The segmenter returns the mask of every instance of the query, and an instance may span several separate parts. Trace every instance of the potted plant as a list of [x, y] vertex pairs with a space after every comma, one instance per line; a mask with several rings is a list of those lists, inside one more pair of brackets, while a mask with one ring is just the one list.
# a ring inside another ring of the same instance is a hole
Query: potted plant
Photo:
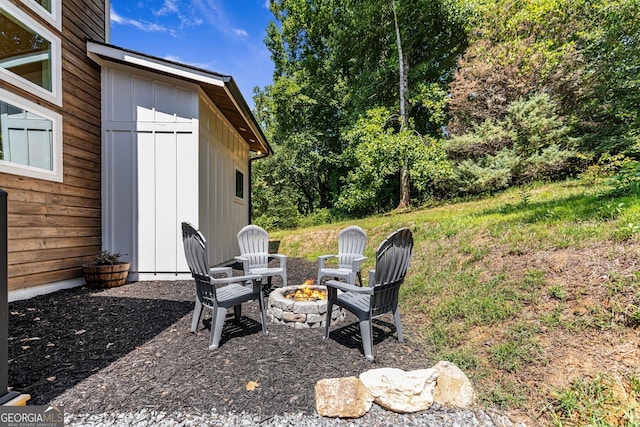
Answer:
[[95, 256], [93, 263], [82, 265], [86, 285], [91, 288], [108, 288], [125, 285], [131, 263], [120, 261], [120, 257], [124, 254], [110, 252], [103, 250]]

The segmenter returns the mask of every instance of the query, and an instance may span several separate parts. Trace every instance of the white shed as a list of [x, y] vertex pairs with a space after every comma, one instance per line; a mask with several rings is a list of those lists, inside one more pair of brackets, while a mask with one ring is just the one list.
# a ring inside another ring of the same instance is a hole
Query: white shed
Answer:
[[270, 146], [231, 77], [225, 76], [101, 43], [88, 42], [88, 53], [102, 68], [102, 248], [124, 254], [131, 265], [129, 280], [162, 280], [191, 278], [183, 253], [180, 223], [187, 220], [198, 227], [208, 240], [211, 266], [223, 264], [239, 254], [235, 233], [250, 222], [250, 161], [270, 154]]

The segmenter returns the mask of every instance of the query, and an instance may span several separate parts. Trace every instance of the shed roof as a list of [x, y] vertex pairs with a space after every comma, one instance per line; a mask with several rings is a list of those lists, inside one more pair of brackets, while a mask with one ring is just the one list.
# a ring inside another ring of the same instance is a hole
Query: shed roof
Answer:
[[101, 65], [104, 60], [119, 63], [198, 84], [204, 92], [218, 108], [247, 143], [252, 151], [264, 156], [272, 154], [272, 150], [265, 136], [232, 77], [187, 65], [163, 59], [104, 43], [88, 40], [87, 45], [87, 55]]

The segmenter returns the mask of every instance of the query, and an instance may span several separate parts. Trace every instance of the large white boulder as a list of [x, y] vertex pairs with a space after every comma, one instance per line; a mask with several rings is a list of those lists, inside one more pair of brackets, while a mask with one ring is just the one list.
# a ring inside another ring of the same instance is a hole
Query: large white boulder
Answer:
[[367, 371], [360, 374], [360, 379], [368, 389], [377, 404], [392, 411], [400, 413], [412, 413], [428, 409], [433, 404], [433, 392], [438, 376], [438, 371], [432, 368], [409, 371], [405, 371], [395, 368], [381, 368]]

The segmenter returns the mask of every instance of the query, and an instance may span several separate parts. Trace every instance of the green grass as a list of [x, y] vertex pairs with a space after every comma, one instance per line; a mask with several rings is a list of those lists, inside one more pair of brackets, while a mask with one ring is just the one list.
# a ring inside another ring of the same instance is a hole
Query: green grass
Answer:
[[[617, 196], [605, 185], [584, 184], [578, 180], [559, 183], [531, 185], [524, 189], [515, 188], [495, 196], [444, 204], [398, 214], [378, 215], [358, 220], [270, 233], [272, 238], [281, 240], [279, 252], [315, 261], [318, 255], [335, 252], [335, 232], [349, 225], [358, 225], [367, 231], [368, 241], [363, 272], [374, 267], [376, 246], [397, 228], [408, 227], [413, 231], [415, 245], [410, 270], [400, 294], [404, 320], [414, 326], [406, 332], [410, 338], [431, 350], [433, 360], [449, 360], [465, 371], [477, 385], [482, 402], [509, 409], [536, 405], [526, 401], [536, 394], [513, 378], [549, 361], [539, 341], [556, 332], [570, 334], [640, 326], [640, 273], [610, 271], [597, 289], [578, 283], [550, 283], [544, 265], [527, 259], [561, 251], [575, 251], [637, 243], [640, 235], [640, 197]], [[589, 413], [590, 409], [579, 408], [554, 411], [553, 424], [562, 425], [575, 417], [575, 411]], [[558, 408], [570, 408], [576, 393], [587, 391], [560, 391]], [[486, 340], [475, 339], [485, 333]]]
[[[609, 426], [613, 425], [635, 427], [640, 426], [639, 405], [638, 378], [634, 376], [627, 378], [625, 382], [634, 385], [630, 392], [626, 391], [620, 378], [616, 378], [603, 374], [593, 378], [577, 379], [569, 387], [555, 391], [551, 402], [553, 417], [553, 424], [557, 426]], [[616, 395], [622, 394], [628, 398], [626, 406], [621, 406]]]

